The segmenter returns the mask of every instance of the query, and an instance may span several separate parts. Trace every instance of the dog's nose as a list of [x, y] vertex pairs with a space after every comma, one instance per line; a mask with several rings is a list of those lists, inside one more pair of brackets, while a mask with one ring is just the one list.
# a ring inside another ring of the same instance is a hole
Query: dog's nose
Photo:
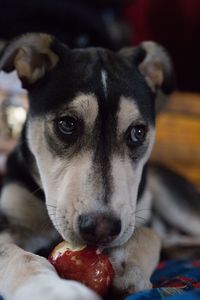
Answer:
[[105, 244], [110, 242], [116, 238], [119, 234], [121, 230], [121, 221], [117, 218], [116, 217], [109, 214], [97, 213], [92, 213], [90, 214], [80, 215], [78, 220], [79, 224], [79, 229], [81, 236], [86, 243], [91, 244]]

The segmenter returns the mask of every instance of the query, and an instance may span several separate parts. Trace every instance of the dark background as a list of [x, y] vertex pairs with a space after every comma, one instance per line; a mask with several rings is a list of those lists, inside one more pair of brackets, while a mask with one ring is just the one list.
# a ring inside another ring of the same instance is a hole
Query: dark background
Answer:
[[48, 32], [55, 35], [71, 47], [101, 46], [116, 50], [125, 45], [135, 45], [144, 40], [152, 39], [164, 45], [168, 50], [172, 57], [175, 67], [179, 89], [185, 91], [191, 91], [200, 92], [200, 86], [199, 72], [200, 62], [200, 0], [194, 0], [101, 0], [0, 0], [0, 39], [8, 40], [24, 32]]

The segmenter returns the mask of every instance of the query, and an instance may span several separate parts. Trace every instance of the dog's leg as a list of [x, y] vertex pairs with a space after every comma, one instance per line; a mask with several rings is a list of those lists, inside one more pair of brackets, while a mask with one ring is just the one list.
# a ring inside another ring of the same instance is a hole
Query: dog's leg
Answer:
[[[94, 293], [82, 285], [76, 282], [63, 280], [58, 277], [54, 269], [46, 259], [31, 253], [23, 250], [14, 244], [16, 237], [20, 238], [20, 235], [23, 235], [22, 231], [18, 232], [15, 228], [15, 233], [12, 237], [12, 229], [7, 231], [2, 232], [0, 236], [0, 293], [4, 296], [6, 300], [36, 300], [80, 300], [89, 300], [87, 299], [95, 300], [99, 299]], [[23, 236], [23, 241], [26, 241]]]
[[35, 194], [30, 192], [27, 188], [15, 182], [13, 182], [4, 186], [2, 190], [0, 202], [0, 210], [4, 217], [5, 218], [1, 222], [4, 230], [5, 228], [10, 232], [15, 243], [22, 248], [31, 252], [35, 252], [44, 247], [47, 246], [50, 241], [56, 236], [56, 232], [50, 220], [47, 212], [46, 205], [44, 202], [37, 198]]
[[[0, 294], [4, 296], [6, 300], [68, 300], [98, 300], [98, 296], [80, 283], [60, 279], [51, 265], [46, 259], [35, 254], [26, 251], [21, 248], [32, 250], [36, 248], [33, 242], [34, 238], [38, 242], [45, 235], [41, 233], [39, 229], [44, 217], [41, 203], [35, 203], [32, 201], [39, 201], [25, 189], [16, 184], [12, 183], [4, 187], [2, 194], [1, 203], [2, 211], [5, 215], [0, 223], [2, 225], [0, 237]], [[49, 238], [51, 239], [50, 230], [46, 232], [46, 241], [49, 232]]]
[[36, 300], [68, 300], [95, 300], [99, 299], [95, 294], [84, 286], [77, 282], [64, 280], [59, 278], [51, 264], [44, 258], [31, 253], [26, 252], [17, 246], [11, 243], [0, 243], [0, 291], [6, 300]]
[[151, 191], [153, 198], [152, 204], [153, 208], [153, 213], [151, 217], [151, 226], [163, 238], [163, 248], [173, 247], [194, 246], [200, 245], [200, 193], [193, 184], [177, 173], [163, 166], [155, 165], [151, 165], [148, 171], [149, 173], [147, 184], [150, 191]]
[[114, 279], [113, 285], [114, 289], [121, 293], [125, 294], [129, 294], [134, 292], [151, 288], [150, 278], [159, 260], [159, 256], [161, 247], [161, 241], [157, 235], [150, 229], [141, 227], [136, 229], [132, 238], [124, 245], [118, 248], [111, 250], [110, 254], [110, 258], [115, 270], [116, 275]]

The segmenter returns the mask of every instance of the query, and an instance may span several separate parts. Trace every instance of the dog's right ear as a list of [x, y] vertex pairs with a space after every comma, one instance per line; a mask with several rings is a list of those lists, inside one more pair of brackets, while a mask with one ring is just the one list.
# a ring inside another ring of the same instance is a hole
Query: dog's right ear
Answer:
[[140, 73], [142, 74], [146, 82], [153, 92], [157, 94], [159, 90], [166, 94], [170, 94], [175, 88], [176, 84], [173, 67], [171, 60], [165, 49], [157, 43], [150, 41], [141, 43], [138, 47], [132, 48], [124, 48], [119, 52], [130, 60], [129, 61], [135, 65]]
[[138, 47], [132, 48], [125, 48], [120, 51], [121, 54], [127, 58], [129, 62], [135, 66], [143, 77], [149, 87], [155, 95], [155, 106], [156, 112], [159, 112], [164, 106], [169, 95], [175, 90], [176, 86], [176, 81], [175, 74], [171, 60], [168, 54], [164, 48], [158, 44], [151, 41], [141, 43]]
[[22, 85], [26, 87], [34, 83], [45, 75], [49, 71], [55, 67], [59, 60], [58, 56], [51, 48], [54, 42], [54, 38], [50, 35], [41, 33], [34, 33], [32, 34], [26, 34], [16, 39], [7, 45], [3, 50], [1, 54], [0, 61], [0, 70], [7, 72], [11, 72], [12, 70], [16, 70], [18, 75], [22, 82]]

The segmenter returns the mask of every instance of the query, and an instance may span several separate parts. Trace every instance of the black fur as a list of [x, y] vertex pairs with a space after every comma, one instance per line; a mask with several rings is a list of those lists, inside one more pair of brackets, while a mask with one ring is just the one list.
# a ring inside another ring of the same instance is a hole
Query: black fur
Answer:
[[39, 199], [43, 201], [44, 201], [45, 197], [43, 190], [40, 188], [31, 174], [33, 170], [35, 163], [35, 159], [29, 149], [26, 138], [26, 124], [22, 132], [21, 140], [17, 147], [14, 150], [9, 156], [7, 161], [6, 170], [6, 175], [4, 181], [5, 185], [10, 183], [15, 182], [24, 187], [27, 189]]
[[[51, 48], [59, 55], [60, 60], [56, 67], [43, 78], [31, 86], [27, 87], [29, 89], [30, 109], [32, 116], [37, 115], [44, 115], [51, 111], [55, 112], [62, 108], [64, 103], [67, 104], [79, 93], [93, 93], [98, 99], [100, 110], [106, 112], [105, 119], [109, 113], [113, 117], [117, 109], [120, 96], [131, 97], [136, 101], [142, 117], [148, 122], [154, 124], [155, 119], [154, 106], [154, 101], [155, 95], [148, 86], [144, 78], [138, 70], [136, 65], [131, 61], [129, 61], [119, 53], [114, 53], [107, 50], [95, 48], [90, 48], [83, 50], [76, 49], [70, 50], [56, 42]], [[108, 96], [104, 97], [100, 75], [102, 70], [106, 71], [108, 75]]]
[[146, 164], [143, 168], [142, 176], [140, 182], [138, 192], [137, 201], [139, 202], [141, 198], [142, 197], [144, 192], [146, 188], [147, 180], [147, 174], [148, 164]]
[[1, 212], [0, 213], [0, 232], [3, 231], [5, 231], [8, 227], [9, 229], [9, 221], [7, 217]]
[[[48, 130], [45, 130], [45, 136], [51, 152], [55, 155], [61, 155], [69, 158], [76, 155], [79, 151], [84, 151], [89, 147], [94, 148], [94, 161], [96, 166], [94, 172], [102, 174], [104, 190], [104, 202], [107, 202], [112, 191], [112, 183], [110, 179], [110, 158], [112, 153], [118, 153], [123, 157], [123, 150], [116, 138], [116, 117], [119, 107], [119, 100], [122, 95], [131, 98], [137, 105], [145, 124], [153, 126], [155, 121], [154, 102], [155, 95], [150, 89], [137, 68], [138, 60], [135, 64], [134, 59], [128, 61], [123, 55], [99, 48], [90, 48], [84, 51], [79, 49], [71, 50], [55, 41], [52, 47], [53, 51], [58, 54], [60, 60], [57, 66], [43, 78], [34, 84], [28, 87], [29, 91], [31, 117], [39, 117], [44, 118], [47, 114], [52, 112], [57, 115], [67, 107], [74, 97], [81, 93], [85, 94], [89, 93], [95, 95], [98, 101], [99, 113], [90, 143], [85, 143], [84, 136], [86, 132], [83, 124], [75, 142], [69, 144], [58, 139], [56, 135], [49, 134]], [[130, 156], [134, 163], [143, 156], [146, 150], [145, 143], [144, 146], [130, 150]], [[104, 93], [102, 84], [101, 73], [104, 69], [107, 75], [107, 95]], [[120, 142], [124, 144], [124, 139]], [[142, 191], [142, 184], [140, 189]], [[143, 52], [141, 49], [143, 58]]]
[[[146, 126], [154, 126], [155, 120], [155, 93], [153, 93], [142, 75], [138, 70], [138, 66], [144, 58], [146, 53], [142, 47], [138, 47], [133, 53], [132, 57], [127, 58], [122, 52], [116, 53], [100, 48], [75, 49], [71, 50], [67, 47], [54, 39], [51, 45], [52, 51], [58, 55], [59, 61], [53, 69], [45, 74], [45, 76], [33, 84], [29, 84], [22, 79], [24, 87], [28, 89], [30, 102], [29, 118], [46, 118], [45, 132], [45, 136], [49, 149], [53, 155], [61, 155], [70, 158], [83, 151], [87, 150], [88, 147], [94, 151], [94, 173], [100, 173], [103, 180], [104, 194], [100, 196], [104, 202], [107, 202], [112, 192], [112, 182], [110, 174], [111, 168], [111, 163], [110, 159], [113, 153], [120, 155], [123, 159], [124, 143], [126, 143], [126, 135], [118, 142], [116, 129], [117, 125], [116, 119], [119, 108], [119, 103], [121, 96], [129, 98], [136, 104], [141, 115], [141, 119]], [[55, 119], [59, 117], [62, 112], [66, 110], [71, 101], [80, 93], [94, 95], [98, 102], [99, 111], [95, 126], [89, 141], [85, 137], [87, 134], [83, 120], [79, 120], [80, 124], [80, 129], [75, 140], [69, 143], [61, 139], [52, 124], [54, 120], [48, 121], [47, 117], [49, 113], [53, 113]], [[10, 156], [7, 165], [8, 169], [6, 182], [15, 181], [22, 184], [41, 199], [44, 200], [44, 194], [37, 184], [34, 179], [33, 172], [35, 168], [35, 159], [28, 148], [24, 129], [22, 136], [21, 143]], [[148, 145], [145, 142], [144, 145], [130, 149], [129, 154], [134, 166], [138, 159], [143, 156]], [[143, 192], [145, 184], [145, 172], [144, 170], [138, 194], [139, 199]], [[105, 93], [102, 82], [102, 71], [105, 71], [107, 75], [107, 93]], [[53, 126], [53, 134], [49, 132], [48, 126]], [[19, 175], [18, 169], [22, 170]]]

